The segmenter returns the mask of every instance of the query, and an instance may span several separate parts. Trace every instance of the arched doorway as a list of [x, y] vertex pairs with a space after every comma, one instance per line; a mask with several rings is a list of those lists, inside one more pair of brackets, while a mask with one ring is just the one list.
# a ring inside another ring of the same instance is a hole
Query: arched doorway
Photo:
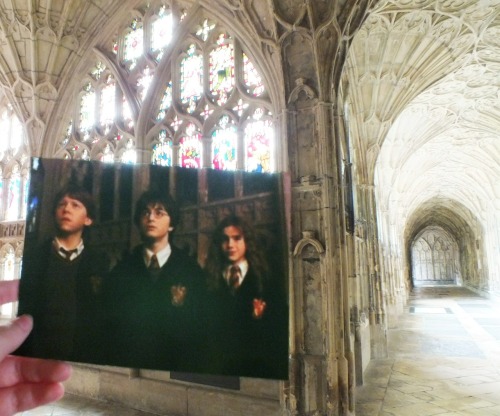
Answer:
[[411, 246], [411, 273], [414, 286], [433, 285], [448, 285], [453, 284], [462, 285], [462, 280], [460, 271], [459, 250], [458, 245], [454, 237], [442, 228], [437, 226], [430, 226], [421, 231], [414, 240]]

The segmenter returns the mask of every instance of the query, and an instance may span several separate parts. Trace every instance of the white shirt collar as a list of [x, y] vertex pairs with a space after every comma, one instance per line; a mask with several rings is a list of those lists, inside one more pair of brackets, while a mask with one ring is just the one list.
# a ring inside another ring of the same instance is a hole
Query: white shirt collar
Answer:
[[[158, 252], [156, 254], [157, 259], [160, 267], [164, 267], [163, 266], [168, 260], [171, 254], [172, 250], [170, 244], [167, 244], [167, 246]], [[145, 254], [144, 258], [146, 266], [149, 267], [150, 262], [152, 257], [155, 253], [149, 249], [145, 248]]]
[[[84, 246], [83, 239], [81, 239], [79, 243], [74, 252], [70, 255], [69, 260], [72, 261], [78, 257], [82, 252], [84, 248]], [[66, 256], [61, 250], [61, 248], [67, 251], [71, 251], [65, 247], [58, 239], [57, 237], [54, 237], [54, 244], [56, 248], [57, 253], [63, 258], [66, 258]]]
[[241, 272], [239, 282], [240, 286], [241, 285], [248, 271], [249, 267], [248, 261], [245, 259], [236, 264], [230, 264], [225, 270], [225, 277], [227, 281], [229, 281], [230, 275], [230, 270], [232, 266], [239, 266]]

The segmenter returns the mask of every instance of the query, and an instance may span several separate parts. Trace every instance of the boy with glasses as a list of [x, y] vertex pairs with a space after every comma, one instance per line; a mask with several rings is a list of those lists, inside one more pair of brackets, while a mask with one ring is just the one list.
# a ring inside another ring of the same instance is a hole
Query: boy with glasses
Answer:
[[171, 245], [171, 236], [178, 222], [179, 215], [177, 206], [169, 196], [152, 191], [145, 191], [136, 203], [134, 222], [138, 229], [142, 242], [120, 263], [112, 271], [106, 290], [112, 313], [110, 325], [110, 345], [115, 345], [110, 352], [110, 364], [138, 368], [189, 371], [197, 371], [196, 358], [200, 355], [201, 341], [201, 304], [204, 294], [204, 282], [201, 269], [195, 260], [183, 251]]

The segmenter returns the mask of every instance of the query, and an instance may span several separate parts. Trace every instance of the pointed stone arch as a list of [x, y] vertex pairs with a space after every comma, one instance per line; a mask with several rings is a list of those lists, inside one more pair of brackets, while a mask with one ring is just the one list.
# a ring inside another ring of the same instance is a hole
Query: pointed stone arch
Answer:
[[434, 285], [460, 285], [462, 280], [461, 276], [459, 252], [458, 244], [453, 235], [441, 227], [433, 226], [429, 226], [425, 228], [416, 236], [411, 245], [411, 277], [413, 286]]

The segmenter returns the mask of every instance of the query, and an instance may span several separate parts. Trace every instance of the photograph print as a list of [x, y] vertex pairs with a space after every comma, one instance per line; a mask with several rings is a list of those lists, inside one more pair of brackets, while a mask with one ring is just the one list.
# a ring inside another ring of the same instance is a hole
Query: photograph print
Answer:
[[111, 164], [92, 161], [32, 158], [25, 243], [21, 276], [18, 314], [31, 314], [34, 319], [34, 330], [15, 354], [27, 356], [130, 368], [162, 370], [177, 373], [266, 378], [284, 380], [288, 378], [288, 294], [286, 221], [283, 200], [289, 186], [284, 175], [145, 165]]

